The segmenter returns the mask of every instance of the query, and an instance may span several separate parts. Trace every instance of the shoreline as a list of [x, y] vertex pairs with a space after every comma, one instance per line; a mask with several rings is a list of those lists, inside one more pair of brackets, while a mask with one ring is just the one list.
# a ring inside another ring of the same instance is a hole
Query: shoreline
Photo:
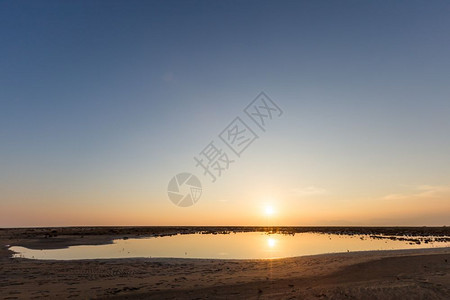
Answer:
[[[367, 250], [343, 252], [334, 252], [293, 256], [270, 258], [217, 258], [175, 257], [128, 257], [106, 258], [67, 259], [40, 259], [34, 258], [8, 257], [6, 258], [15, 260], [19, 259], [35, 261], [56, 262], [80, 262], [87, 261], [85, 262], [94, 261], [122, 261], [133, 260], [166, 262], [183, 261], [208, 261], [231, 262], [244, 262], [267, 261], [274, 261], [281, 260], [302, 258], [329, 257], [345, 255], [351, 254], [355, 256], [379, 256], [404, 255], [435, 254], [450, 253], [450, 246], [445, 247], [422, 248], [408, 249], [380, 250]], [[13, 255], [17, 253], [8, 249]], [[45, 251], [50, 249], [41, 249]], [[55, 248], [51, 248], [52, 251]]]
[[[70, 260], [40, 260], [8, 257], [11, 252], [4, 246], [22, 243], [40, 244], [53, 247], [76, 242], [104, 243], [115, 238], [123, 238], [123, 234], [109, 235], [59, 235], [49, 238], [42, 237], [43, 231], [35, 231], [24, 230], [14, 238], [3, 229], [0, 233], [0, 288], [2, 292], [0, 299], [20, 299], [41, 298], [60, 299], [65, 298], [88, 299], [203, 299], [207, 298], [222, 299], [376, 299], [448, 299], [450, 292], [450, 247], [394, 250], [381, 250], [329, 253], [272, 259], [213, 259], [191, 258], [126, 258]], [[170, 231], [165, 228], [155, 234], [166, 234]], [[144, 237], [141, 233], [136, 237]]]
[[314, 255], [279, 259], [237, 260], [174, 258], [137, 258], [78, 260], [68, 261], [49, 261], [15, 258], [1, 259], [0, 284], [5, 299], [53, 298], [142, 299], [152, 298], [163, 299], [203, 299], [209, 297], [220, 299], [289, 299], [293, 298], [310, 299], [345, 299], [341, 292], [356, 298], [397, 299], [400, 292], [405, 298], [411, 298], [411, 289], [429, 299], [445, 299], [450, 293], [450, 247], [438, 249], [368, 251]]
[[[275, 233], [292, 235], [309, 232], [314, 233], [346, 235], [366, 235], [373, 238], [382, 239], [402, 240], [419, 244], [423, 242], [427, 243], [434, 237], [441, 241], [450, 242], [450, 227], [332, 227], [258, 227], [250, 226], [246, 227], [238, 226], [219, 227], [197, 226], [180, 227], [174, 226], [155, 226], [129, 227], [51, 227], [29, 228], [0, 228], [0, 245], [20, 246], [35, 250], [52, 249], [60, 249], [80, 245], [103, 245], [110, 244], [119, 239], [144, 238], [170, 236], [181, 234], [228, 234], [244, 232], [254, 232]], [[4, 254], [0, 250], [0, 256]]]

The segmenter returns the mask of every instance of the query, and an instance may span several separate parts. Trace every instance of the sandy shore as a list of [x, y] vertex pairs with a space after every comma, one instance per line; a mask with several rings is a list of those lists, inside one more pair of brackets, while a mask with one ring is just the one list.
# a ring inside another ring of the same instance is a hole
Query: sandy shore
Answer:
[[[73, 230], [53, 229], [12, 229], [0, 230], [0, 299], [15, 299], [49, 298], [58, 299], [72, 298], [90, 299], [95, 298], [142, 299], [322, 299], [450, 299], [450, 248], [418, 250], [378, 251], [309, 256], [274, 260], [215, 260], [193, 259], [123, 259], [67, 261], [42, 261], [10, 258], [10, 254], [5, 245], [18, 245], [36, 248], [57, 248], [77, 244], [95, 244], [108, 243], [114, 238], [123, 236], [124, 232], [105, 234], [110, 228], [90, 231], [85, 228], [82, 230], [93, 233], [80, 235]], [[173, 229], [162, 228], [154, 231], [150, 234], [168, 234]], [[141, 236], [140, 233], [127, 228], [129, 237]], [[55, 237], [44, 236], [54, 230], [58, 231]], [[149, 228], [145, 234], [150, 235]]]

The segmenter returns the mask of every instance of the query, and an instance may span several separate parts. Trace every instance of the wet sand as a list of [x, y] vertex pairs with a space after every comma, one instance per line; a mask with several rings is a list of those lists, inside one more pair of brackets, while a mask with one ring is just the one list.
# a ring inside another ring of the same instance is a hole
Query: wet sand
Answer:
[[[190, 233], [206, 230], [210, 233], [240, 230], [239, 228], [199, 227], [111, 227], [75, 228], [0, 229], [0, 299], [18, 299], [47, 298], [60, 299], [69, 298], [80, 299], [105, 298], [130, 299], [318, 299], [450, 299], [450, 248], [413, 250], [356, 252], [298, 257], [272, 260], [217, 260], [195, 259], [127, 259], [60, 261], [41, 261], [25, 259], [12, 259], [6, 245], [26, 246], [35, 249], [48, 249], [84, 244], [106, 244], [116, 238], [175, 234], [179, 232]], [[408, 232], [406, 239], [419, 235], [448, 236], [448, 228], [387, 228], [330, 228], [319, 228], [325, 232], [341, 232], [357, 234], [386, 235], [386, 231], [396, 234]], [[275, 228], [259, 230], [263, 231], [280, 230]], [[302, 228], [289, 230], [306, 230]]]

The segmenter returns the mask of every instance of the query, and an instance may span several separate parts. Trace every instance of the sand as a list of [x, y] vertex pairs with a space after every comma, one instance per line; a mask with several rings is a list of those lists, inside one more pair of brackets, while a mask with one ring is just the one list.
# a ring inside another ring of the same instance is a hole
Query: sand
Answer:
[[[195, 259], [127, 259], [60, 261], [42, 261], [23, 259], [12, 259], [5, 245], [18, 245], [36, 248], [54, 248], [80, 244], [98, 244], [107, 243], [127, 232], [127, 237], [167, 233], [173, 232], [166, 228], [148, 229], [145, 233], [128, 228], [113, 234], [106, 234], [111, 229], [103, 228], [89, 231], [84, 227], [83, 232], [88, 231], [92, 233], [82, 237], [75, 229], [12, 229], [0, 230], [0, 299], [24, 299], [43, 298], [64, 299], [68, 298], [81, 299], [105, 298], [128, 299], [347, 299], [450, 299], [450, 248], [410, 250], [357, 252], [309, 256], [271, 260], [217, 260]], [[59, 231], [56, 237], [41, 237], [53, 230]]]

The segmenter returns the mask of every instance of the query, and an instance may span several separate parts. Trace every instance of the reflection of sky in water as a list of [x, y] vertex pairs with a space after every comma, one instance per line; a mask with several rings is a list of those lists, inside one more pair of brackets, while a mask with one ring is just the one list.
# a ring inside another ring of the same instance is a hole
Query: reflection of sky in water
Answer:
[[46, 259], [82, 259], [105, 258], [146, 257], [209, 258], [238, 259], [277, 258], [317, 254], [354, 251], [379, 250], [410, 249], [440, 247], [449, 247], [450, 243], [446, 242], [436, 242], [413, 244], [407, 241], [399, 241], [384, 239], [373, 239], [367, 236], [357, 235], [352, 236], [309, 233], [301, 233], [294, 235], [268, 234], [253, 232], [248, 233], [215, 234], [191, 234], [162, 237], [121, 240], [115, 240], [113, 244], [92, 246], [73, 246], [65, 249], [43, 250], [32, 250], [21, 247], [11, 247], [11, 250], [17, 252], [16, 257], [22, 256], [27, 258]]

